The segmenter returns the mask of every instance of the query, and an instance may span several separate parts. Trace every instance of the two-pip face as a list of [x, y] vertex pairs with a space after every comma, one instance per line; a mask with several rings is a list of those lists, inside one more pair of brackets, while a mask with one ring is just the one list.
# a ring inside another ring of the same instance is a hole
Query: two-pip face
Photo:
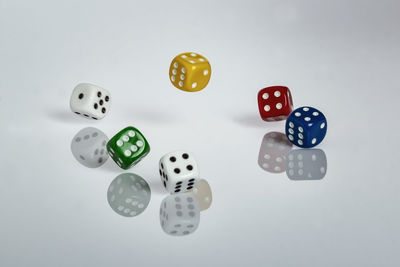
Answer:
[[162, 182], [164, 186], [168, 192], [173, 193], [185, 192], [192, 189], [196, 183], [199, 178], [199, 171], [198, 166], [194, 157], [191, 153], [184, 151], [180, 150], [169, 153], [165, 155], [160, 159], [159, 166], [159, 170]]

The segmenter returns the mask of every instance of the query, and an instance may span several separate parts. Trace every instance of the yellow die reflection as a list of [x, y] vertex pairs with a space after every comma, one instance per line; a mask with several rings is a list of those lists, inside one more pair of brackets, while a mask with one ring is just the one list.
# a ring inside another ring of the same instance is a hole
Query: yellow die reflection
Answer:
[[175, 87], [184, 91], [192, 92], [199, 91], [206, 87], [210, 79], [211, 75], [211, 67], [207, 59], [201, 55], [196, 53], [190, 52], [180, 54], [174, 58], [172, 62], [170, 67], [169, 74], [170, 80]]

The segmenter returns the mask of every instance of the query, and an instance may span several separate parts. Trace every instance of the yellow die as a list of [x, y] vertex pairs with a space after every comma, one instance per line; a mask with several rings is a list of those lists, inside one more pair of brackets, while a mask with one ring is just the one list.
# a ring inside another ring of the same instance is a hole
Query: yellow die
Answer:
[[169, 72], [169, 76], [172, 83], [175, 87], [184, 91], [192, 92], [199, 91], [206, 87], [210, 79], [211, 75], [211, 66], [206, 58], [196, 53], [189, 52], [180, 54], [174, 58], [171, 64]]

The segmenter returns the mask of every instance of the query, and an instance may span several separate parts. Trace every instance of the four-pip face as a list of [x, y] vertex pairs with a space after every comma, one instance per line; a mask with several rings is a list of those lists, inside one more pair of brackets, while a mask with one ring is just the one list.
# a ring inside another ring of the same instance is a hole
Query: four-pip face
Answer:
[[293, 103], [291, 93], [288, 87], [282, 86], [270, 86], [272, 87], [267, 87], [259, 91], [257, 98], [258, 102], [259, 111], [261, 118], [265, 121], [276, 121], [285, 120], [293, 110]]
[[169, 153], [165, 155], [160, 159], [159, 166], [159, 171], [161, 178], [162, 183], [169, 193], [174, 193], [185, 192], [192, 189], [197, 181], [199, 177], [199, 170], [196, 161], [191, 153], [184, 151], [180, 150]]

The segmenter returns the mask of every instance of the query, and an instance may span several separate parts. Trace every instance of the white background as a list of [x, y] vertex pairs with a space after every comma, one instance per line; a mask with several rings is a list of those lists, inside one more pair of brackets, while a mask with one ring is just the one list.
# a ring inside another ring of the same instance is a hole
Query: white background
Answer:
[[[11, 1], [0, 0], [0, 121], [1, 125], [0, 188], [0, 266], [358, 266], [400, 266], [399, 165], [399, 122], [398, 117], [400, 54], [399, 1], [182, 1]], [[258, 151], [265, 133], [284, 130], [284, 122], [266, 123], [259, 118], [256, 96], [259, 89], [273, 85], [286, 85], [291, 89], [295, 106], [309, 105], [320, 109], [328, 118], [328, 134], [318, 148], [325, 150], [328, 160], [328, 174], [320, 181], [292, 181], [284, 174], [270, 174], [257, 165]], [[122, 171], [110, 160], [98, 169], [86, 169], [74, 159], [70, 151], [70, 141], [79, 130], [88, 126], [98, 127], [110, 137], [128, 124], [139, 128], [149, 140], [152, 149], [148, 157], [130, 171], [144, 177], [152, 188], [152, 199], [146, 211], [138, 217], [123, 218], [111, 209], [106, 200], [108, 185]], [[203, 177], [210, 183], [215, 198], [210, 209], [202, 212], [200, 226], [194, 234], [184, 237], [172, 237], [162, 231], [158, 217], [159, 205], [166, 195], [158, 175], [158, 160], [163, 154], [176, 149], [185, 149], [195, 154]], [[185, 51], [197, 52], [208, 58], [212, 67], [212, 78], [206, 89], [197, 93], [186, 93], [173, 88], [168, 78], [169, 64], [174, 56]], [[102, 121], [92, 121], [77, 116], [69, 110], [69, 96], [79, 81], [97, 84], [111, 91], [113, 102], [109, 113]]]

